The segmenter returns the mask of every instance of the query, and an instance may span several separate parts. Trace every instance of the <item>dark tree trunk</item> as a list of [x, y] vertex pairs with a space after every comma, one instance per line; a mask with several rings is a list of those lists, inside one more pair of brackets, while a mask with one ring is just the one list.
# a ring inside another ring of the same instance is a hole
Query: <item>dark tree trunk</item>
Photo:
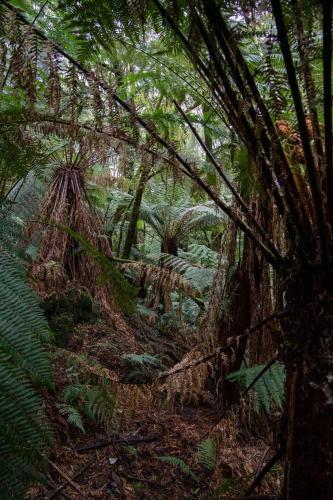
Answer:
[[169, 239], [167, 240], [162, 242], [161, 248], [161, 252], [164, 253], [170, 254], [176, 256], [178, 255], [178, 243], [176, 239]]
[[287, 414], [286, 453], [285, 498], [289, 500], [327, 500], [333, 498], [333, 337], [333, 309], [332, 276], [328, 277], [319, 269], [309, 269], [291, 281], [285, 296], [290, 316], [284, 323], [285, 362], [287, 374], [287, 391], [286, 410]]
[[139, 217], [141, 203], [145, 187], [149, 176], [150, 168], [150, 164], [142, 164], [140, 168], [141, 169], [139, 183], [134, 199], [133, 207], [131, 212], [129, 224], [123, 251], [123, 258], [127, 259], [129, 258], [131, 249], [135, 239], [137, 224]]
[[[251, 324], [251, 286], [249, 272], [249, 259], [252, 252], [252, 245], [246, 237], [245, 239], [242, 260], [231, 277], [227, 286], [226, 295], [230, 303], [229, 307], [223, 316], [220, 327], [219, 345], [225, 345], [230, 337], [235, 337], [244, 333]], [[224, 378], [229, 373], [240, 369], [243, 359], [246, 347], [246, 337], [239, 340], [237, 347], [237, 351], [234, 352], [235, 346], [229, 350], [225, 352], [221, 359], [220, 375], [222, 382], [220, 386], [221, 402], [221, 406], [225, 409], [238, 402], [240, 395], [238, 384], [232, 383]], [[229, 357], [226, 363], [224, 356]], [[229, 362], [232, 358], [232, 363]]]

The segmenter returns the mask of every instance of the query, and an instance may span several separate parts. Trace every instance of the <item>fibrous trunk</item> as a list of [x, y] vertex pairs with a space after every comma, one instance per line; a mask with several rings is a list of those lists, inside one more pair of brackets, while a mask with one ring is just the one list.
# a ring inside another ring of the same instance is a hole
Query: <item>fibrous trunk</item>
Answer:
[[285, 498], [295, 500], [327, 500], [333, 498], [333, 335], [333, 297], [327, 274], [318, 269], [308, 269], [290, 283], [285, 296], [290, 315], [284, 326], [285, 363], [287, 372], [287, 393], [286, 410], [287, 414]]

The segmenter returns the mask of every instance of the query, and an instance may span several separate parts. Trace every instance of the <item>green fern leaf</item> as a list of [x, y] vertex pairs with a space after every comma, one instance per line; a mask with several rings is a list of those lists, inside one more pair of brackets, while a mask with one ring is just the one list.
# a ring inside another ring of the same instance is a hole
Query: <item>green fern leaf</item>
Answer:
[[189, 465], [184, 462], [181, 458], [172, 456], [162, 456], [158, 457], [158, 459], [163, 462], [175, 466], [179, 467], [184, 473], [190, 476], [196, 481], [198, 481], [198, 479], [189, 466]]
[[0, 417], [0, 498], [23, 498], [26, 487], [31, 481], [41, 480], [46, 464], [44, 456], [45, 449], [51, 444], [51, 432], [43, 411], [42, 400], [36, 389], [36, 385], [52, 387], [51, 371], [47, 355], [42, 348], [41, 340], [49, 338], [47, 323], [39, 308], [37, 299], [26, 283], [24, 270], [18, 259], [0, 253]]
[[215, 469], [216, 459], [216, 454], [215, 443], [210, 437], [199, 443], [197, 451], [197, 459], [198, 463], [205, 467], [206, 469], [211, 470]]
[[[255, 409], [258, 411], [262, 408], [269, 412], [273, 402], [278, 408], [282, 409], [284, 400], [284, 392], [285, 372], [284, 367], [280, 362], [275, 362], [255, 383], [249, 392], [252, 395]], [[239, 371], [231, 373], [226, 378], [231, 381], [240, 383], [243, 389], [245, 390], [249, 387], [264, 368], [264, 365], [258, 365], [248, 368], [242, 367]]]
[[59, 404], [58, 407], [59, 411], [61, 415], [66, 416], [67, 419], [70, 424], [76, 427], [84, 433], [85, 433], [85, 431], [83, 423], [82, 418], [78, 410], [74, 407], [70, 405], [64, 404]]

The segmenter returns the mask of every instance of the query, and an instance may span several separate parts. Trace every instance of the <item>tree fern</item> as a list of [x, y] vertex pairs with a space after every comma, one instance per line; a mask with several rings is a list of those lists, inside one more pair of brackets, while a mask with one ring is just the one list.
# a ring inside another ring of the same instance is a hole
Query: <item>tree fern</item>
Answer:
[[50, 387], [52, 383], [51, 371], [47, 355], [42, 349], [41, 341], [49, 337], [47, 324], [38, 306], [37, 300], [25, 281], [24, 271], [18, 259], [0, 253], [0, 274], [1, 278], [0, 291], [0, 458], [0, 498], [21, 498], [28, 483], [42, 477], [40, 472], [45, 465], [44, 450], [51, 442], [51, 434], [43, 411], [41, 398], [35, 388], [36, 384]]
[[[249, 392], [252, 395], [255, 409], [258, 411], [262, 408], [269, 412], [273, 402], [278, 408], [282, 409], [284, 398], [284, 392], [285, 372], [284, 367], [280, 362], [275, 362], [254, 384]], [[257, 365], [249, 368], [242, 367], [239, 371], [231, 373], [226, 378], [232, 382], [239, 382], [244, 390], [248, 389], [265, 367], [264, 365]]]

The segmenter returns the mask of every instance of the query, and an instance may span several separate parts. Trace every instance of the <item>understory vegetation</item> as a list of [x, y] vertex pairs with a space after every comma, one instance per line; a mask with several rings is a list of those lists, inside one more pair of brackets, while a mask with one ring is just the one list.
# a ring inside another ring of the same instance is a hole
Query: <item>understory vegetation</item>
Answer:
[[332, 0], [1, 0], [0, 11], [0, 499], [133, 499], [203, 499], [330, 500], [333, 496], [333, 168], [332, 111]]

